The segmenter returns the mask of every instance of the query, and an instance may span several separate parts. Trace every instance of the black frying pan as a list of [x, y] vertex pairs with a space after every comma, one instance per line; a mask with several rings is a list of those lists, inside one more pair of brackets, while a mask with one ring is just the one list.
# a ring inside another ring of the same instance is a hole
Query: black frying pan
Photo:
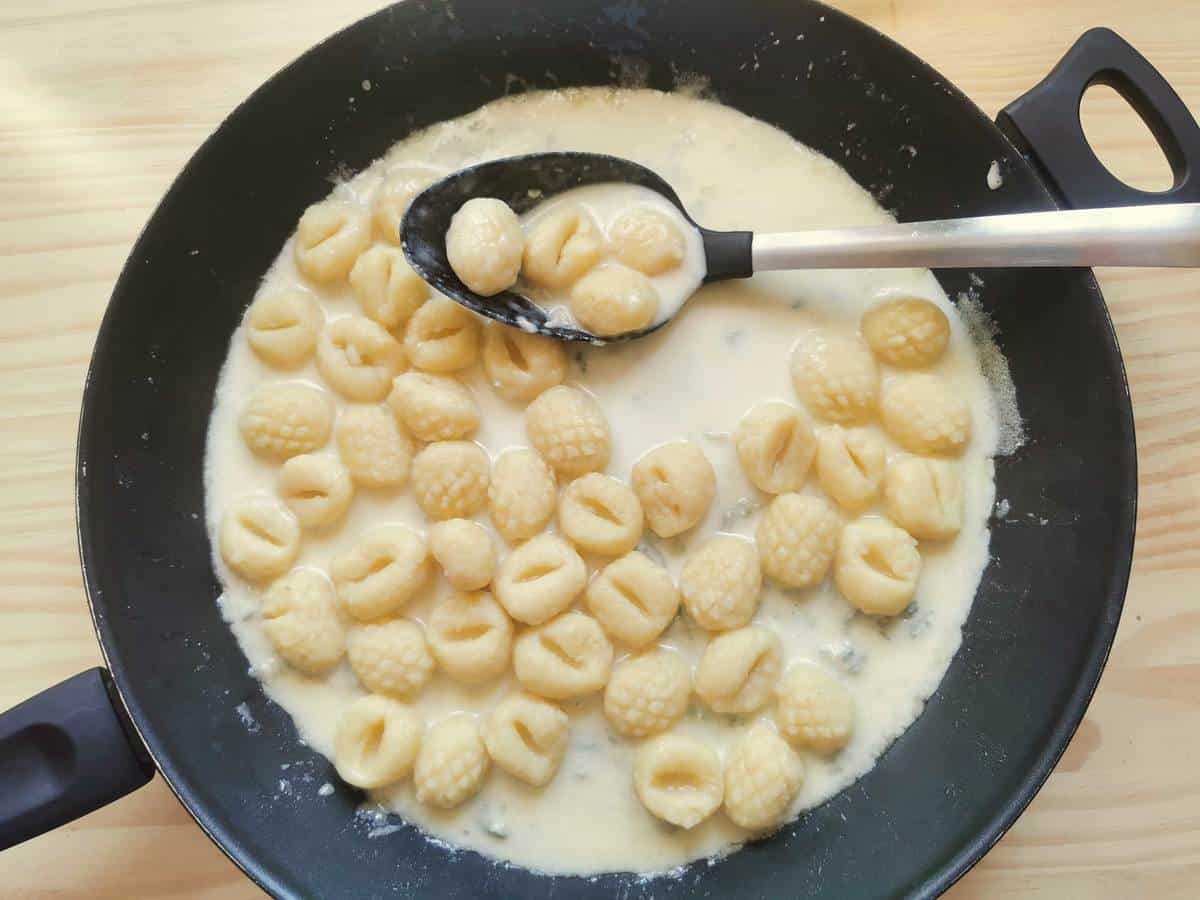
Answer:
[[[156, 766], [203, 828], [261, 886], [279, 896], [593, 897], [703, 894], [735, 897], [937, 895], [992, 846], [1028, 803], [1066, 746], [1094, 690], [1116, 628], [1132, 558], [1136, 481], [1133, 420], [1122, 364], [1101, 294], [1089, 270], [984, 271], [980, 288], [963, 272], [938, 273], [950, 297], [975, 289], [998, 325], [1030, 437], [1020, 453], [997, 461], [997, 492], [1018, 514], [994, 523], [991, 555], [956, 658], [924, 713], [862, 780], [793, 824], [713, 866], [700, 862], [675, 879], [646, 883], [627, 876], [551, 879], [430, 844], [411, 826], [371, 840], [353, 815], [361, 796], [338, 782], [327, 760], [300, 746], [288, 715], [265, 698], [213, 601], [219, 591], [203, 521], [202, 460], [206, 422], [226, 345], [265, 270], [305, 207], [325, 195], [333, 172], [363, 167], [412, 129], [462, 114], [512, 89], [612, 83], [634, 71], [652, 87], [671, 88], [678, 72], [702, 72], [719, 100], [783, 128], [840, 163], [904, 220], [1094, 204], [1200, 200], [1192, 167], [1200, 158], [1200, 133], [1177, 96], [1136, 52], [1110, 31], [1089, 31], [1045, 81], [1003, 112], [999, 130], [933, 69], [855, 20], [812, 2], [662, 0], [643, 6], [588, 0], [411, 2], [365, 19], [306, 54], [258, 90], [197, 152], [148, 223], [120, 277], [100, 331], [85, 391], [78, 447], [78, 527], [88, 595], [108, 667], [72, 679], [0, 717], [0, 846], [7, 846], [82, 814], [146, 782]], [[1086, 145], [1076, 114], [1082, 91], [1095, 80], [1112, 84], [1138, 109], [1162, 143], [1177, 176], [1174, 189], [1154, 196], [1131, 190], [1109, 176]], [[990, 192], [984, 179], [991, 160], [1000, 160], [1005, 186]], [[277, 791], [283, 762], [295, 793]], [[314, 789], [327, 779], [339, 787], [320, 799]]]

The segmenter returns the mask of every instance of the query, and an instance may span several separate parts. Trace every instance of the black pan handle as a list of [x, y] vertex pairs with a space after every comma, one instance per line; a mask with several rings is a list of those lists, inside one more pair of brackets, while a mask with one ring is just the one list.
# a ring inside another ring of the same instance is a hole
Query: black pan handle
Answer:
[[[997, 117], [997, 124], [1021, 152], [1032, 160], [1066, 204], [1077, 208], [1161, 203], [1200, 202], [1200, 128], [1182, 100], [1157, 70], [1125, 40], [1108, 28], [1093, 28], [1082, 35], [1063, 58], [1039, 84], [1004, 108]], [[1116, 90], [1140, 116], [1161, 146], [1174, 175], [1173, 187], [1163, 192], [1147, 192], [1128, 186], [1113, 176], [1095, 155], [1084, 134], [1079, 114], [1081, 99], [1092, 84], [1104, 84]]]
[[61, 682], [0, 715], [0, 851], [87, 814], [146, 784], [154, 774], [154, 765], [126, 718], [108, 673], [98, 667]]

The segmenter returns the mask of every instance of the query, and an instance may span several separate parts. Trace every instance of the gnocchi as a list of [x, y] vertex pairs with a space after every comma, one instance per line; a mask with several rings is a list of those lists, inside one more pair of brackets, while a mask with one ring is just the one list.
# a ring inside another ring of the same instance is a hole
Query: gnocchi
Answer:
[[561, 533], [583, 552], [611, 556], [621, 556], [633, 550], [639, 543], [643, 530], [643, 511], [639, 500], [629, 487], [615, 478], [597, 473], [590, 473], [572, 482], [563, 491], [558, 506], [558, 522]]
[[459, 714], [442, 720], [431, 727], [423, 742], [416, 760], [413, 778], [416, 796], [420, 803], [444, 809], [457, 807], [477, 793], [481, 788], [489, 766], [490, 760], [474, 716]]
[[371, 213], [375, 236], [393, 245], [399, 245], [401, 224], [412, 199], [436, 179], [434, 172], [418, 169], [403, 169], [392, 173], [382, 182], [372, 202]]
[[493, 762], [511, 775], [535, 787], [545, 786], [553, 779], [561, 764], [567, 750], [569, 727], [568, 716], [555, 705], [540, 698], [525, 694], [513, 694], [501, 701], [489, 715], [484, 731], [485, 746]]
[[529, 625], [539, 625], [566, 609], [584, 588], [587, 581], [587, 569], [582, 559], [572, 547], [558, 536], [542, 534], [521, 545], [503, 561], [496, 576], [494, 588], [497, 598], [512, 618]]
[[613, 730], [624, 737], [639, 738], [665, 731], [677, 722], [687, 710], [691, 691], [691, 674], [688, 666], [677, 652], [656, 649], [623, 661], [614, 668], [604, 693], [603, 708], [605, 716]]
[[789, 404], [777, 401], [771, 401], [754, 406], [739, 422], [733, 438], [736, 451], [744, 472], [753, 485], [766, 493], [777, 494], [797, 491], [804, 483], [816, 452], [816, 440], [810, 421]]
[[801, 663], [790, 668], [785, 674], [777, 689], [776, 723], [781, 734], [794, 746], [811, 749], [822, 754], [832, 754], [845, 746], [852, 736], [854, 729], [855, 705], [853, 696], [841, 683], [819, 667], [806, 663]]
[[305, 291], [296, 289], [260, 296], [249, 308], [246, 315], [245, 326], [247, 341], [258, 357], [270, 365], [281, 368], [294, 368], [306, 362], [313, 354], [325, 318], [320, 305], [313, 295]]
[[567, 699], [597, 692], [607, 683], [613, 659], [613, 647], [596, 621], [581, 613], [569, 611], [543, 624], [528, 630], [516, 640], [513, 650], [514, 674], [524, 690], [551, 699]]
[[402, 525], [383, 525], [366, 532], [353, 547], [333, 557], [329, 569], [339, 597], [349, 614], [360, 621], [371, 621], [392, 614], [408, 603], [426, 584], [431, 572], [425, 540], [416, 532]]
[[264, 595], [261, 613], [264, 631], [276, 653], [293, 668], [307, 675], [320, 676], [326, 674], [338, 664], [345, 653], [345, 636], [337, 615], [332, 585], [320, 572], [309, 569], [295, 569], [272, 584]]
[[364, 314], [390, 333], [402, 328], [431, 293], [428, 284], [408, 265], [399, 249], [383, 245], [374, 245], [359, 257], [349, 274], [349, 282]]
[[294, 237], [293, 255], [298, 270], [308, 279], [323, 284], [340, 281], [346, 277], [359, 256], [367, 247], [370, 241], [370, 224], [366, 215], [352, 206], [336, 202], [322, 202], [309, 207], [300, 218]]
[[515, 543], [533, 537], [548, 523], [554, 514], [556, 498], [556, 484], [554, 474], [545, 461], [535, 452], [526, 448], [506, 450], [495, 462], [488, 490], [489, 515], [495, 527], [508, 542]]
[[278, 461], [320, 449], [327, 443], [332, 429], [334, 413], [333, 406], [325, 392], [310, 385], [298, 382], [267, 383], [253, 395], [239, 418], [239, 429], [245, 443], [256, 455]]
[[726, 759], [724, 801], [726, 813], [736, 825], [754, 832], [765, 831], [780, 823], [802, 786], [805, 774], [803, 763], [793, 749], [766, 723], [759, 721], [733, 743]]
[[222, 517], [219, 539], [222, 558], [232, 571], [251, 582], [266, 581], [281, 575], [289, 569], [298, 555], [300, 546], [300, 527], [292, 513], [272, 500], [256, 495], [251, 495], [235, 501]]
[[756, 539], [764, 573], [782, 585], [794, 588], [812, 587], [824, 580], [833, 561], [841, 522], [832, 508], [823, 498], [793, 494], [780, 495], [774, 499], [763, 514], [756, 531]]
[[576, 204], [559, 207], [537, 221], [530, 231], [524, 250], [522, 273], [533, 284], [555, 290], [568, 287], [599, 261], [604, 252], [604, 239], [590, 214], [582, 207]]
[[399, 428], [393, 415], [383, 407], [375, 405], [364, 406], [354, 405], [344, 410], [337, 421], [336, 442], [340, 458], [357, 486], [369, 489], [401, 488], [407, 480], [414, 450], [412, 439]]
[[684, 606], [696, 623], [707, 630], [720, 631], [741, 627], [749, 622], [758, 607], [762, 572], [757, 551], [751, 541], [728, 535], [718, 535], [705, 543], [687, 558], [680, 573], [679, 586]]
[[754, 712], [768, 703], [774, 692], [783, 664], [782, 644], [774, 632], [762, 626], [749, 626], [714, 636], [705, 648], [696, 672], [696, 693], [707, 706], [717, 713], [743, 715]]
[[892, 378], [884, 387], [880, 403], [881, 419], [888, 434], [905, 449], [918, 454], [959, 454], [971, 438], [972, 426], [970, 410], [960, 397], [942, 379], [930, 374], [918, 373]]
[[408, 777], [418, 756], [424, 726], [415, 713], [405, 705], [385, 697], [369, 695], [355, 700], [343, 714], [338, 724], [335, 741], [334, 761], [339, 777], [351, 785], [366, 790], [383, 787]]
[[446, 257], [453, 271], [471, 291], [482, 296], [492, 296], [509, 288], [516, 282], [525, 249], [525, 240], [519, 219], [507, 204], [495, 198], [476, 197], [467, 201], [453, 214], [445, 239]]
[[353, 496], [353, 484], [346, 468], [332, 455], [305, 454], [289, 458], [281, 467], [278, 482], [280, 496], [303, 526], [312, 529], [329, 527], [341, 521], [350, 507]]
[[921, 567], [921, 559], [916, 540], [906, 532], [884, 519], [866, 518], [847, 525], [842, 533], [834, 566], [834, 581], [845, 598], [860, 611], [872, 615], [893, 616], [906, 608], [914, 596]]
[[393, 377], [405, 367], [404, 349], [388, 332], [375, 322], [360, 316], [349, 316], [329, 322], [319, 336], [316, 354], [317, 368], [327, 383], [348, 400], [362, 402], [378, 402], [387, 397]]
[[513, 639], [513, 623], [504, 610], [488, 592], [456, 592], [435, 606], [430, 616], [427, 634], [429, 645], [438, 665], [450, 677], [466, 684], [479, 684], [496, 678], [504, 672], [510, 659]]
[[465, 519], [451, 519], [433, 524], [429, 533], [429, 542], [432, 555], [441, 567], [448, 582], [457, 589], [467, 591], [482, 589], [490, 583], [496, 568], [497, 556], [494, 544], [486, 529], [478, 523]]
[[958, 469], [949, 462], [910, 456], [892, 463], [887, 470], [884, 483], [885, 506], [889, 517], [902, 528], [917, 539], [946, 540], [954, 537], [962, 527], [964, 504], [962, 480]]
[[429, 299], [416, 310], [409, 320], [404, 333], [404, 346], [412, 366], [423, 371], [439, 374], [455, 372], [470, 366], [478, 360], [480, 340], [480, 323], [473, 313], [453, 301], [439, 295]]
[[611, 451], [611, 434], [607, 420], [596, 402], [591, 396], [576, 388], [560, 385], [545, 391], [528, 405], [525, 415], [526, 432], [533, 446], [560, 477], [571, 479], [603, 469], [607, 466]]
[[484, 329], [482, 361], [485, 374], [495, 390], [508, 400], [527, 402], [552, 387], [561, 384], [565, 377], [567, 368], [566, 354], [561, 341], [536, 334], [532, 334], [491, 321]]
[[706, 515], [715, 496], [716, 476], [713, 467], [699, 447], [687, 441], [677, 441], [660, 445], [639, 458], [632, 470], [632, 487], [642, 505], [647, 523], [653, 532], [663, 538], [673, 537], [697, 525]]
[[653, 276], [660, 275], [681, 265], [684, 259], [686, 250], [683, 235], [676, 223], [660, 211], [645, 207], [637, 207], [624, 212], [609, 226], [609, 235], [615, 256], [621, 263], [646, 275]]
[[908, 368], [932, 365], [939, 360], [946, 350], [950, 334], [949, 322], [944, 312], [928, 300], [912, 297], [902, 297], [884, 300], [872, 306], [861, 318], [861, 332], [867, 344], [878, 359], [893, 366]]
[[486, 453], [476, 444], [466, 441], [442, 441], [429, 444], [414, 457], [410, 473], [414, 497], [426, 515], [435, 520], [458, 518], [468, 518], [483, 509], [487, 501], [489, 481], [489, 461]]
[[886, 467], [886, 449], [881, 439], [870, 431], [863, 429], [847, 429], [834, 425], [821, 430], [817, 437], [816, 467], [818, 480], [823, 490], [844, 509], [853, 512], [868, 506], [877, 497]]
[[680, 604], [680, 594], [669, 574], [640, 552], [634, 551], [609, 564], [592, 579], [586, 590], [586, 606], [610, 637], [634, 649], [641, 649], [656, 639], [672, 623]]
[[394, 380], [388, 403], [396, 417], [412, 435], [420, 440], [434, 442], [468, 438], [478, 429], [480, 420], [478, 408], [469, 390], [452, 376], [440, 376], [414, 371], [399, 375]]
[[724, 794], [724, 782], [721, 761], [713, 749], [697, 739], [674, 734], [666, 734], [643, 743], [636, 752], [634, 766], [634, 784], [636, 793], [647, 810], [660, 819], [685, 829], [691, 829], [712, 815], [721, 805]]
[[879, 385], [878, 368], [868, 348], [858, 340], [835, 335], [815, 335], [799, 344], [793, 353], [791, 371], [794, 389], [812, 413], [818, 418], [840, 424], [856, 424], [864, 422], [872, 416], [878, 403]]
[[602, 264], [582, 277], [570, 291], [570, 309], [581, 326], [594, 335], [605, 337], [640, 331], [650, 326], [655, 320], [659, 306], [658, 292], [646, 276], [633, 269], [614, 264]]
[[347, 642], [347, 655], [351, 667], [363, 687], [371, 693], [410, 699], [420, 692], [433, 676], [435, 664], [420, 625], [409, 620], [398, 619], [385, 622], [360, 626], [352, 632]]

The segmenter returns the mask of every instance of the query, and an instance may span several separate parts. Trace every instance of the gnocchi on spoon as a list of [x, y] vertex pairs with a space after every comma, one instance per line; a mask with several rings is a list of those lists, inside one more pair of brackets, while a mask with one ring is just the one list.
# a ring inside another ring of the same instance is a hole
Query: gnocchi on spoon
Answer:
[[645, 336], [668, 322], [703, 282], [750, 277], [756, 271], [809, 268], [976, 267], [1015, 266], [1200, 266], [1200, 203], [1041, 212], [840, 229], [777, 233], [715, 232], [695, 223], [670, 185], [655, 172], [629, 160], [602, 154], [556, 151], [509, 157], [462, 169], [429, 186], [413, 200], [400, 225], [400, 243], [413, 269], [437, 290], [474, 311], [513, 326], [565, 340], [603, 343]]

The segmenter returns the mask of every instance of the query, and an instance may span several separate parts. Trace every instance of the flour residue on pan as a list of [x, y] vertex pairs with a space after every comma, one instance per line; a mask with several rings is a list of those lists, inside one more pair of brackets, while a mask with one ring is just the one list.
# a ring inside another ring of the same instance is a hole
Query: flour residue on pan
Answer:
[[957, 307], [975, 346], [981, 370], [990, 387], [998, 430], [996, 456], [1010, 456], [1026, 443], [1027, 435], [1018, 405], [1016, 389], [1007, 360], [997, 343], [998, 327], [984, 307], [980, 295], [984, 280], [971, 272], [972, 287], [957, 295]]

